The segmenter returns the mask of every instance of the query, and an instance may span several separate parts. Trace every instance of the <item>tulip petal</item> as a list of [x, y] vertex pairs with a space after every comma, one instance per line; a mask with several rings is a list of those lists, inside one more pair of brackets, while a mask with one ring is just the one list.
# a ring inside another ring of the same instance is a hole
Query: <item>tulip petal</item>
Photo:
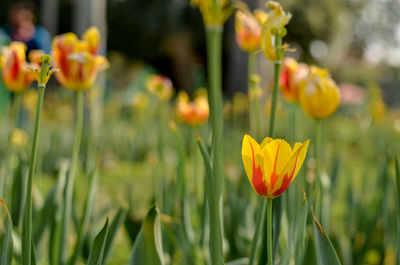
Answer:
[[309, 144], [309, 139], [302, 144], [296, 143], [293, 154], [285, 167], [281, 172], [278, 179], [273, 191], [273, 196], [278, 196], [285, 191], [297, 175], [304, 161]]
[[261, 149], [259, 144], [253, 139], [249, 135], [245, 135], [243, 139], [242, 148], [242, 158], [246, 173], [251, 184], [254, 189], [259, 195], [264, 196], [268, 195], [268, 189], [264, 175], [261, 167], [263, 166], [263, 157], [261, 153]]

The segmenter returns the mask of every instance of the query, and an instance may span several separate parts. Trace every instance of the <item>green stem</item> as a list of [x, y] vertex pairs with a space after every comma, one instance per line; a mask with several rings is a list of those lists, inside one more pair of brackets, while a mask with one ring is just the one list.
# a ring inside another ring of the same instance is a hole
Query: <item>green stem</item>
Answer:
[[[260, 238], [262, 239], [264, 232], [266, 223], [265, 222], [265, 218], [267, 210], [267, 200], [263, 199], [259, 205], [256, 223], [256, 228], [251, 247], [249, 265], [253, 265], [256, 264], [258, 250], [262, 241]], [[274, 75], [273, 94], [271, 100], [271, 107], [269, 125], [269, 134], [268, 132], [269, 137], [274, 138], [274, 127], [276, 111], [277, 102], [278, 98], [279, 80], [281, 61], [275, 61], [274, 64]], [[282, 38], [276, 36], [275, 41], [275, 47], [281, 46], [282, 42]], [[278, 49], [277, 52], [278, 56], [280, 53], [280, 49]], [[270, 247], [268, 244], [268, 248]]]
[[[315, 170], [315, 185], [316, 183], [315, 192], [315, 196], [316, 202], [315, 209], [317, 214], [317, 218], [321, 219], [322, 203], [322, 184], [320, 172], [320, 156], [321, 138], [321, 134], [322, 124], [321, 120], [317, 119], [319, 120], [315, 120], [315, 131], [314, 148]], [[320, 221], [323, 222], [323, 220]]]
[[25, 212], [23, 224], [22, 245], [22, 265], [31, 265], [32, 241], [32, 186], [33, 176], [35, 172], [37, 149], [38, 138], [40, 126], [40, 122], [43, 103], [45, 89], [45, 85], [39, 85], [38, 88], [39, 93], [38, 96], [38, 101], [36, 110], [36, 114], [33, 139], [30, 160], [29, 165], [29, 169], [27, 183], [26, 199], [25, 208]]
[[249, 115], [250, 115], [249, 119], [250, 123], [251, 134], [255, 136], [258, 141], [261, 136], [261, 114], [259, 104], [259, 98], [257, 95], [257, 84], [253, 78], [256, 73], [256, 57], [253, 52], [249, 52], [248, 55], [248, 89], [251, 96], [250, 101], [250, 110]]
[[272, 239], [272, 200], [274, 199], [267, 199], [267, 241], [268, 265], [272, 265], [273, 263], [273, 257], [272, 252], [273, 254]]
[[223, 122], [223, 113], [222, 84], [222, 64], [221, 60], [222, 54], [222, 25], [208, 25], [206, 29], [207, 51], [208, 76], [209, 80], [209, 88], [208, 97], [210, 104], [210, 108], [212, 131], [212, 150], [213, 177], [212, 179], [213, 193], [208, 195], [212, 197], [212, 200], [208, 200], [210, 213], [210, 239], [211, 265], [223, 265], [222, 234], [222, 195], [223, 181], [222, 158], [222, 144]]
[[76, 124], [73, 149], [72, 154], [71, 167], [70, 172], [67, 179], [66, 186], [64, 193], [64, 206], [62, 222], [62, 228], [60, 250], [60, 254], [59, 256], [60, 260], [59, 264], [66, 264], [67, 260], [67, 245], [69, 233], [69, 226], [71, 218], [73, 190], [75, 178], [78, 171], [79, 158], [79, 154], [82, 134], [83, 129], [84, 107], [84, 95], [82, 91], [77, 91], [76, 115], [77, 117]]

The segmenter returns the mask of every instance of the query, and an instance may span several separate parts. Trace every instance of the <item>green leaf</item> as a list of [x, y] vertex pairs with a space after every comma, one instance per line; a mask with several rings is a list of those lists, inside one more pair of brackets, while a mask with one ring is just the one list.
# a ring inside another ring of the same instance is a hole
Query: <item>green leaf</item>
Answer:
[[3, 245], [0, 254], [0, 265], [9, 265], [12, 263], [13, 251], [13, 240], [12, 236], [13, 230], [13, 226], [11, 217], [6, 205], [2, 199], [0, 199], [0, 203], [1, 205], [4, 209], [6, 213], [5, 227], [5, 231]]
[[313, 226], [315, 243], [315, 248], [317, 259], [319, 265], [336, 265], [341, 264], [337, 254], [328, 236], [324, 231], [321, 225], [316, 218], [313, 213], [312, 213], [314, 220]]
[[132, 252], [129, 264], [132, 265], [163, 265], [165, 264], [162, 247], [161, 229], [159, 217], [159, 212], [157, 207], [155, 204], [149, 211], [143, 221], [141, 229], [135, 241]]
[[125, 219], [128, 211], [121, 207], [114, 218], [110, 226], [106, 240], [104, 249], [103, 258], [102, 264], [106, 264], [112, 248], [118, 229], [121, 225]]
[[91, 246], [88, 260], [87, 265], [98, 265], [102, 264], [104, 250], [105, 244], [105, 240], [107, 236], [108, 230], [108, 223], [109, 221], [107, 217], [106, 223], [100, 231], [96, 236]]

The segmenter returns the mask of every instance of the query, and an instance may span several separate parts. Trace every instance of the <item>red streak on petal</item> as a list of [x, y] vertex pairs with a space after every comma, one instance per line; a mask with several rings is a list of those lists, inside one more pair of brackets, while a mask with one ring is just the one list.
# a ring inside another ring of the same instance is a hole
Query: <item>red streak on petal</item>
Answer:
[[281, 186], [278, 190], [273, 193], [273, 196], [278, 196], [284, 192], [288, 187], [291, 183], [293, 177], [296, 169], [297, 167], [298, 157], [301, 150], [302, 147], [303, 149], [303, 146], [301, 146], [297, 153], [296, 158], [295, 164], [292, 172], [289, 177], [286, 173], [283, 179]]
[[60, 54], [60, 63], [59, 67], [64, 76], [67, 78], [69, 77], [69, 66], [68, 59], [69, 51], [62, 45], [62, 41], [61, 37], [58, 42], [58, 46]]
[[12, 58], [12, 63], [11, 74], [11, 78], [12, 80], [16, 80], [18, 78], [18, 74], [20, 70], [20, 66], [18, 58], [17, 53], [18, 52], [14, 51], [12, 53], [13, 60]]
[[265, 184], [263, 180], [263, 173], [261, 170], [260, 166], [256, 167], [255, 162], [255, 157], [253, 147], [250, 140], [249, 140], [252, 151], [252, 167], [253, 171], [252, 182], [253, 185], [255, 190], [258, 194], [266, 196], [268, 193], [268, 188]]

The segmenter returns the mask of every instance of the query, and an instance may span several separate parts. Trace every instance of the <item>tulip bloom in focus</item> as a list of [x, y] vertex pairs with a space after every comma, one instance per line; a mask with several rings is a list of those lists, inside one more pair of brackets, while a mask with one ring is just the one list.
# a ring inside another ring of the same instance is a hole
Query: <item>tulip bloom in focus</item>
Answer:
[[207, 120], [209, 116], [209, 107], [207, 98], [203, 95], [199, 95], [190, 103], [189, 98], [186, 92], [183, 91], [179, 93], [177, 101], [177, 108], [176, 106], [178, 116], [182, 121], [192, 126], [199, 126]]
[[254, 190], [261, 196], [265, 198], [270, 199], [277, 197], [283, 193], [293, 181], [297, 175], [304, 161], [309, 144], [309, 139], [303, 143], [295, 143], [293, 150], [288, 143], [284, 140], [279, 139], [265, 138], [261, 145], [248, 135], [245, 135], [243, 139], [242, 148], [242, 158], [245, 170], [249, 180]]
[[82, 41], [81, 39], [80, 41], [74, 33], [67, 33], [55, 37], [52, 44], [52, 53], [54, 58], [55, 66], [60, 71], [56, 73], [57, 80], [65, 87], [71, 90], [78, 91], [86, 90], [92, 86], [96, 79], [98, 72], [105, 69], [108, 64], [106, 58], [98, 55], [100, 36], [98, 29], [94, 27], [90, 27], [83, 35]]
[[154, 95], [159, 99], [163, 101], [166, 101], [170, 99], [173, 93], [173, 88], [172, 83], [170, 79], [162, 75], [152, 75], [150, 76], [149, 76], [146, 82], [146, 86], [148, 91]]
[[308, 76], [299, 83], [300, 92], [299, 97], [301, 106], [305, 113], [311, 117], [315, 119], [320, 119], [325, 118], [332, 114], [337, 108], [339, 104], [340, 95], [339, 94], [339, 89], [327, 70], [312, 65]]
[[294, 103], [299, 102], [299, 83], [303, 78], [307, 76], [308, 72], [308, 66], [302, 63], [299, 64], [294, 58], [286, 57], [283, 61], [282, 65], [282, 69], [280, 73], [280, 82], [279, 86], [284, 98], [289, 102]]
[[26, 61], [26, 47], [24, 43], [20, 42], [12, 42], [9, 46], [3, 47], [2, 52], [0, 63], [2, 70], [2, 77], [5, 85], [11, 92], [18, 93], [26, 90], [30, 85], [34, 79], [32, 72], [28, 69], [28, 65]]
[[236, 41], [239, 47], [243, 50], [247, 52], [252, 52], [258, 49], [260, 45], [261, 29], [262, 24], [266, 21], [267, 15], [264, 11], [260, 10], [255, 10], [253, 16], [250, 12], [238, 10], [235, 16], [235, 21]]

